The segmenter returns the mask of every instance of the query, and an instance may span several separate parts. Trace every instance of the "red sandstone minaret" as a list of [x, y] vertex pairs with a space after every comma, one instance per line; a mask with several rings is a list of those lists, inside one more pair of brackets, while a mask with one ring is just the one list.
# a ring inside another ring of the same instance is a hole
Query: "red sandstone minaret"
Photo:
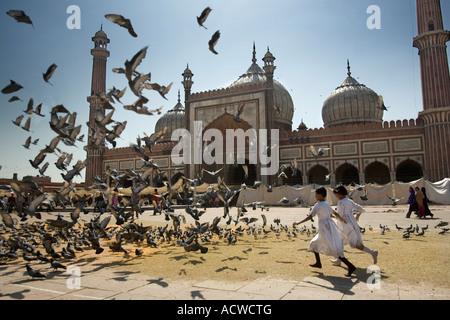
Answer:
[[96, 175], [102, 175], [103, 170], [102, 165], [103, 152], [102, 143], [100, 146], [94, 142], [98, 137], [96, 134], [97, 130], [96, 129], [95, 119], [97, 113], [104, 113], [105, 110], [97, 107], [99, 100], [97, 94], [104, 93], [106, 90], [106, 70], [107, 58], [111, 55], [107, 49], [107, 45], [110, 41], [105, 33], [102, 29], [96, 33], [92, 40], [96, 46], [91, 51], [93, 58], [93, 63], [91, 92], [87, 100], [90, 104], [89, 121], [89, 132], [87, 142], [87, 146], [84, 148], [87, 153], [87, 163], [85, 175], [85, 186], [88, 187], [93, 184], [93, 177]]
[[419, 117], [423, 122], [425, 130], [425, 178], [432, 181], [437, 181], [450, 176], [450, 77], [448, 59], [446, 48], [446, 44], [450, 39], [450, 32], [444, 30], [440, 0], [416, 0], [418, 32], [418, 36], [414, 38], [413, 46], [419, 49], [421, 72], [422, 91], [423, 99], [423, 111], [419, 113]]

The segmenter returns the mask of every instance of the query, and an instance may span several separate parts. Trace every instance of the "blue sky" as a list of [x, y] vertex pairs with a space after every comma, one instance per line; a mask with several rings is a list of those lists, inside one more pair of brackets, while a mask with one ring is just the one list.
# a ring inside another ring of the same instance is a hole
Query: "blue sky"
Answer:
[[[0, 116], [1, 177], [10, 178], [15, 171], [20, 177], [39, 174], [28, 162], [55, 136], [48, 126], [50, 108], [62, 103], [72, 112], [78, 112], [77, 124], [83, 124], [83, 133], [87, 133], [88, 104], [86, 99], [90, 92], [92, 67], [91, 38], [102, 25], [111, 42], [108, 48], [111, 53], [107, 67], [107, 88], [114, 86], [121, 89], [127, 86], [123, 76], [112, 73], [112, 67], [122, 67], [124, 62], [145, 46], [149, 46], [147, 57], [138, 69], [152, 73], [152, 81], [167, 85], [174, 83], [167, 102], [155, 92], [147, 93], [150, 108], [164, 106], [164, 113], [177, 103], [177, 89], [183, 91], [181, 74], [188, 64], [194, 75], [193, 93], [227, 87], [250, 67], [253, 40], [256, 44], [258, 63], [262, 67], [262, 60], [268, 45], [275, 58], [275, 77], [290, 91], [295, 107], [293, 129], [303, 120], [310, 129], [323, 126], [321, 110], [324, 101], [346, 77], [346, 59], [350, 59], [353, 77], [384, 97], [386, 105], [390, 107], [384, 114], [384, 121], [415, 118], [422, 107], [419, 58], [417, 49], [412, 47], [413, 36], [417, 36], [415, 0], [193, 0], [189, 1], [175, 0], [156, 1], [152, 0], [70, 0], [1, 0], [0, 7], [0, 41], [1, 45], [0, 88], [6, 86], [11, 78], [25, 88], [16, 93], [24, 102], [7, 103], [11, 95], [0, 95]], [[118, 146], [127, 146], [144, 132], [151, 134], [158, 118], [135, 115], [118, 107], [114, 119], [128, 121], [128, 125], [118, 142]], [[10, 122], [23, 113], [29, 98], [33, 98], [36, 104], [43, 103], [44, 119], [32, 115], [31, 135]], [[138, 38], [131, 37], [126, 30], [103, 18], [106, 13], [117, 13], [131, 19]], [[77, 5], [81, 10], [81, 30], [69, 30], [65, 24], [70, 16], [66, 11], [70, 5]], [[371, 4], [381, 8], [381, 30], [368, 30], [366, 23], [370, 15], [366, 11]], [[22, 9], [33, 19], [34, 27], [17, 22], [5, 13], [11, 9]], [[213, 55], [208, 49], [208, 40], [217, 29], [222, 33], [216, 49], [220, 55]], [[196, 18], [207, 5], [213, 9], [205, 25], [208, 31], [197, 25]], [[49, 155], [46, 160], [52, 163], [47, 171], [54, 181], [62, 181], [59, 170], [53, 165], [57, 156]], [[74, 154], [74, 161], [86, 158], [80, 142], [76, 147], [63, 147], [64, 151]], [[441, 1], [445, 28], [450, 30], [450, 1]], [[49, 86], [42, 79], [42, 74], [53, 63], [58, 66]], [[27, 151], [22, 145], [29, 135], [40, 140], [39, 144]], [[122, 102], [131, 104], [136, 99], [129, 89]]]

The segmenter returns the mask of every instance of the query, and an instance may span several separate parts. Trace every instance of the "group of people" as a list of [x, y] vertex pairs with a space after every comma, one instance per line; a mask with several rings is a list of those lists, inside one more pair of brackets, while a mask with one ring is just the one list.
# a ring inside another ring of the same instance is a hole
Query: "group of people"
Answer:
[[428, 199], [425, 187], [420, 188], [418, 187], [409, 187], [409, 193], [408, 198], [406, 203], [409, 204], [409, 208], [405, 218], [410, 218], [412, 212], [414, 212], [418, 217], [422, 219], [429, 215], [432, 219], [433, 215], [430, 210], [429, 207], [430, 200]]
[[[327, 195], [327, 190], [322, 187], [317, 189], [315, 195], [317, 202], [306, 219], [299, 222], [294, 222], [293, 227], [310, 220], [317, 215], [318, 219], [318, 232], [311, 241], [309, 247], [309, 251], [313, 251], [316, 259], [315, 263], [309, 266], [321, 269], [322, 266], [320, 258], [320, 254], [324, 254], [335, 258], [331, 262], [336, 265], [340, 265], [342, 261], [348, 267], [348, 271], [345, 276], [350, 277], [356, 268], [344, 255], [343, 246], [348, 245], [352, 248], [358, 249], [371, 255], [373, 259], [373, 263], [377, 264], [378, 252], [369, 248], [364, 246], [359, 225], [358, 224], [359, 217], [364, 210], [362, 207], [347, 197], [348, 193], [345, 187], [341, 185], [335, 188], [333, 192], [338, 200], [337, 211], [333, 210], [329, 203], [325, 200]], [[336, 223], [332, 220], [332, 216], [337, 219]], [[358, 213], [355, 216], [354, 212]]]

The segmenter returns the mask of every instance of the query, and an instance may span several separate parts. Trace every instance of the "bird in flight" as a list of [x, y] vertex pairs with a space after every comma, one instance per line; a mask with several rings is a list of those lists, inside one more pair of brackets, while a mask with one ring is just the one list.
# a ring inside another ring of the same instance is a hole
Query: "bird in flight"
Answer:
[[312, 145], [309, 147], [312, 154], [316, 159], [322, 156], [323, 156], [325, 151], [329, 150], [329, 148], [327, 147], [321, 147], [318, 149], [317, 149]]
[[10, 80], [10, 84], [3, 88], [1, 92], [4, 94], [9, 94], [18, 91], [23, 88], [21, 85], [12, 80]]
[[204, 29], [208, 29], [202, 24], [205, 22], [209, 15], [212, 10], [210, 7], [206, 7], [202, 12], [199, 18], [197, 15], [197, 21], [199, 25], [200, 26], [206, 28]]
[[130, 20], [128, 19], [127, 19], [121, 15], [115, 14], [107, 14], [106, 13], [105, 18], [114, 23], [128, 30], [129, 33], [134, 37], [138, 37], [134, 30]]
[[209, 45], [209, 50], [212, 52], [217, 55], [218, 53], [215, 49], [215, 47], [220, 37], [220, 31], [216, 31], [213, 35], [211, 39], [208, 43]]
[[245, 110], [247, 105], [247, 103], [243, 102], [245, 103], [241, 104], [234, 118], [235, 121], [240, 122], [241, 122], [241, 118], [240, 117]]
[[57, 65], [56, 64], [52, 64], [47, 70], [46, 73], [43, 73], [43, 77], [44, 81], [48, 83], [53, 86], [49, 81], [49, 80], [52, 76], [57, 67]]
[[29, 16], [26, 15], [24, 11], [20, 10], [9, 10], [7, 13], [8, 15], [12, 17], [18, 22], [29, 24], [31, 24], [33, 27], [34, 29], [34, 26]]
[[382, 95], [378, 96], [378, 103], [377, 108], [381, 110], [386, 111], [388, 110], [386, 106], [384, 105], [384, 101], [382, 96], [380, 96]]

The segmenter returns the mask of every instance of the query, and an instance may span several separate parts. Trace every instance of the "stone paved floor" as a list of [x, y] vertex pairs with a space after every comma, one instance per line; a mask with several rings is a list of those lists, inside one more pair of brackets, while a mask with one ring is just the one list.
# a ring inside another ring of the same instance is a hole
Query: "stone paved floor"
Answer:
[[[152, 277], [138, 273], [123, 271], [118, 267], [104, 267], [94, 264], [86, 264], [83, 268], [83, 272], [79, 278], [64, 271], [49, 271], [46, 279], [31, 279], [26, 273], [24, 261], [0, 265], [0, 300], [16, 299], [39, 300], [99, 300], [103, 299], [136, 300], [148, 299], [189, 300], [281, 300], [330, 299], [336, 300], [369, 299], [409, 300], [418, 298], [436, 300], [448, 300], [450, 296], [450, 282], [443, 283], [441, 287], [430, 286], [425, 284], [414, 285], [398, 282], [380, 283], [382, 288], [370, 290], [365, 282], [360, 281], [354, 277], [350, 278], [326, 276], [322, 273], [296, 280], [284, 280], [262, 276], [256, 280], [240, 282], [207, 280], [187, 280], [183, 281]], [[361, 226], [376, 226], [380, 223], [390, 225], [416, 223], [417, 219], [406, 220], [402, 214], [393, 215], [377, 214], [374, 206], [374, 213], [364, 215], [360, 222]], [[430, 220], [430, 229], [441, 220], [450, 221], [450, 206], [442, 206], [439, 214], [441, 218], [437, 220]], [[282, 208], [283, 220], [288, 224], [299, 218], [291, 213], [294, 209]], [[146, 214], [142, 219], [145, 224], [159, 218]], [[442, 241], [449, 241], [448, 235]]]

